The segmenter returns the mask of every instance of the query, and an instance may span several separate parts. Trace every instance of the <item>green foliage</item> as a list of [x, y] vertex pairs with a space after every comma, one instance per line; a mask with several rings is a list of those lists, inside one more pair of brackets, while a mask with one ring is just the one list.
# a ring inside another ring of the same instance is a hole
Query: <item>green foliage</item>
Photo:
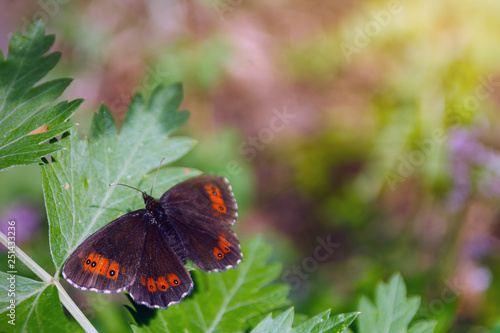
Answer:
[[292, 327], [294, 316], [294, 310], [293, 307], [277, 316], [273, 319], [271, 314], [259, 323], [252, 331], [252, 333], [268, 332], [313, 333], [319, 333], [323, 332], [338, 333], [344, 332], [351, 323], [355, 320], [359, 313], [348, 313], [330, 317], [330, 310], [325, 311], [293, 328]]
[[75, 327], [68, 322], [62, 310], [61, 304], [59, 300], [58, 293], [54, 285], [49, 285], [38, 293], [32, 296], [17, 306], [16, 311], [17, 316], [16, 321], [17, 322], [16, 326], [20, 326], [20, 332], [52, 332], [59, 332], [70, 331], [70, 329], [75, 329]]
[[420, 321], [415, 323], [408, 329], [409, 324], [415, 315], [420, 305], [420, 297], [414, 297], [406, 298], [406, 287], [403, 280], [399, 274], [395, 274], [391, 279], [388, 284], [382, 282], [377, 286], [374, 305], [367, 297], [363, 296], [359, 303], [359, 309], [362, 314], [358, 321], [359, 333], [399, 333], [403, 332], [414, 333], [432, 333], [436, 325], [434, 321]]
[[[49, 104], [62, 94], [71, 81], [70, 79], [58, 79], [33, 86], [40, 80], [54, 67], [60, 58], [60, 54], [56, 52], [44, 56], [55, 40], [53, 35], [45, 36], [45, 28], [41, 22], [32, 26], [24, 36], [19, 33], [13, 34], [10, 44], [7, 60], [0, 51], [0, 133], [0, 170], [14, 166], [40, 162], [40, 158], [62, 149], [58, 143], [46, 144], [41, 144], [72, 127], [73, 123], [67, 120], [76, 110], [82, 101], [81, 99], [70, 102], [64, 101], [49, 108]], [[29, 134], [43, 125], [47, 125], [47, 131], [37, 134]]]
[[[16, 294], [16, 300], [20, 302], [40, 292], [45, 288], [45, 284], [41, 282], [19, 276], [15, 276]], [[7, 280], [13, 275], [2, 272], [0, 272], [0, 278], [2, 282], [2, 285], [0, 285], [0, 313], [6, 312], [9, 305], [9, 299], [8, 292], [9, 294], [10, 283], [4, 284], [4, 282], [11, 282]]]
[[82, 329], [67, 321], [62, 309], [55, 286], [19, 276], [15, 276], [15, 300], [16, 304], [15, 313], [15, 326], [7, 322], [13, 318], [7, 316], [10, 312], [9, 304], [10, 306], [9, 284], [3, 284], [13, 275], [0, 272], [1, 285], [0, 286], [0, 314], [4, 319], [0, 321], [0, 331], [5, 332], [31, 332], [43, 330], [56, 332], [71, 331], [80, 331]]

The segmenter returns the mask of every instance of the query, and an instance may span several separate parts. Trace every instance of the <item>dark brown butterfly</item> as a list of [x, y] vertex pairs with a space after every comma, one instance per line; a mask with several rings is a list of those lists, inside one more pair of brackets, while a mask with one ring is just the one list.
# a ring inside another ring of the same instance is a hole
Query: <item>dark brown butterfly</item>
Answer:
[[141, 191], [146, 207], [126, 214], [111, 222], [90, 236], [71, 254], [64, 267], [62, 272], [65, 279], [76, 288], [104, 293], [117, 293], [127, 289], [134, 301], [152, 308], [166, 308], [172, 304], [178, 303], [192, 290], [193, 282], [188, 271], [184, 266], [188, 258], [203, 271], [224, 271], [230, 268], [235, 268], [242, 259], [242, 254], [237, 236], [229, 228], [237, 219], [237, 205], [230, 186], [226, 179], [216, 176], [204, 175], [189, 179], [171, 188], [158, 200]]

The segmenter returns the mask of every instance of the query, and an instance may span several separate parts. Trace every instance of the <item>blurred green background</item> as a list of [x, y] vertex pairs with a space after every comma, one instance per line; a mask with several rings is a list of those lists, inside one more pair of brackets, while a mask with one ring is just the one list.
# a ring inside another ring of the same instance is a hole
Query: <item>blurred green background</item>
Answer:
[[[436, 332], [493, 332], [495, 325], [500, 325], [500, 217], [499, 213], [500, 179], [500, 20], [500, 2], [492, 0], [348, 1], [148, 0], [109, 0], [72, 2], [65, 0], [16, 1], [0, 0], [0, 48], [6, 53], [11, 32], [24, 30], [37, 18], [46, 22], [48, 32], [56, 34], [55, 51], [62, 51], [62, 59], [51, 75], [75, 78], [62, 99], [86, 98], [75, 117], [82, 137], [88, 135], [92, 115], [103, 101], [120, 124], [133, 93], [150, 94], [155, 85], [183, 81], [185, 97], [182, 108], [193, 111], [188, 124], [181, 132], [198, 140], [196, 148], [177, 164], [229, 177], [241, 210], [236, 230], [242, 240], [262, 234], [275, 246], [275, 260], [284, 262], [283, 281], [292, 285], [291, 298], [298, 312], [312, 315], [331, 307], [334, 313], [354, 311], [362, 293], [372, 296], [377, 282], [400, 270], [412, 295], [423, 295], [419, 318], [439, 320]], [[8, 218], [18, 220], [18, 245], [52, 274], [39, 169], [35, 166], [13, 168], [0, 173], [0, 227], [3, 231]], [[124, 307], [108, 305], [109, 296], [68, 289], [99, 329], [126, 327]], [[22, 275], [34, 277], [26, 268], [17, 267]], [[124, 295], [113, 296], [124, 303]]]

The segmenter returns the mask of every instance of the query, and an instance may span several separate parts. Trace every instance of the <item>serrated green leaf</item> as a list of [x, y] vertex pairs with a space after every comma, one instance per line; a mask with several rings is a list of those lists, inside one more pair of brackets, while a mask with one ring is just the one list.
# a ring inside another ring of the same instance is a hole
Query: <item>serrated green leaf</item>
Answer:
[[291, 331], [294, 317], [294, 311], [293, 307], [275, 317], [273, 320], [272, 315], [271, 313], [255, 327], [252, 331], [252, 333], [276, 332], [280, 332], [287, 333]]
[[[43, 165], [41, 169], [45, 199], [49, 222], [50, 242], [53, 260], [57, 270], [61, 268], [68, 256], [91, 234], [124, 213], [145, 207], [140, 193], [121, 186], [109, 186], [110, 183], [122, 183], [146, 190], [151, 186], [153, 176], [151, 172], [157, 169], [161, 159], [165, 158], [164, 164], [174, 161], [189, 151], [196, 142], [188, 137], [169, 137], [168, 134], [177, 129], [185, 122], [185, 112], [180, 112], [181, 116], [177, 116], [177, 107], [183, 91], [178, 84], [168, 88], [160, 87], [154, 91], [149, 102], [145, 101], [141, 95], [136, 95], [131, 103], [119, 136], [114, 121], [107, 108], [103, 105], [94, 117], [89, 139], [79, 140], [76, 131], [72, 130], [69, 136], [61, 140], [63, 150], [53, 155], [54, 163]], [[164, 168], [159, 172], [153, 195], [158, 197], [170, 187], [183, 180], [199, 174], [199, 171], [182, 168]], [[169, 123], [162, 120], [168, 114]]]
[[394, 275], [391, 279], [388, 285], [383, 284], [379, 284], [376, 291], [376, 305], [379, 310], [379, 323], [383, 332], [396, 331], [398, 332], [407, 327], [409, 323], [416, 313], [420, 305], [420, 297], [413, 297], [406, 300], [406, 287], [400, 275]]
[[[0, 314], [8, 310], [7, 308], [10, 304], [10, 299], [15, 299], [16, 303], [22, 302], [24, 300], [40, 292], [44, 289], [46, 285], [42, 282], [36, 281], [31, 279], [16, 275], [8, 274], [0, 271]], [[7, 279], [13, 276], [15, 277], [15, 290], [13, 291], [10, 285], [10, 280]], [[12, 293], [14, 293], [16, 297], [12, 297]]]
[[391, 279], [388, 284], [382, 282], [377, 286], [375, 298], [376, 307], [367, 297], [362, 297], [359, 304], [361, 315], [358, 321], [358, 326], [360, 333], [384, 333], [421, 332], [418, 330], [425, 329], [425, 333], [431, 333], [434, 329], [436, 323], [429, 321], [422, 321], [417, 324], [419, 326], [412, 326], [408, 332], [408, 326], [415, 315], [420, 305], [420, 297], [411, 297], [407, 299], [406, 294], [406, 287], [402, 278], [399, 274], [395, 274]]
[[[41, 144], [74, 126], [68, 119], [77, 109], [83, 100], [76, 100], [69, 103], [65, 101], [54, 106], [49, 107], [54, 100], [59, 97], [70, 83], [71, 79], [58, 79], [32, 87], [49, 72], [56, 64], [60, 57], [60, 53], [52, 53], [44, 56], [55, 40], [52, 35], [46, 36], [43, 23], [39, 22], [32, 26], [24, 36], [19, 33], [12, 34], [7, 59], [0, 58], [0, 134], [0, 170], [16, 165], [30, 164], [40, 162], [40, 158], [62, 149], [58, 143], [48, 144]], [[34, 131], [45, 125], [47, 126], [46, 131], [39, 134], [30, 134]]]
[[265, 245], [261, 239], [255, 239], [242, 247], [244, 257], [237, 269], [221, 273], [213, 273], [209, 274], [198, 271], [193, 272], [196, 289], [192, 295], [179, 304], [171, 306], [167, 311], [160, 311], [147, 325], [143, 323], [135, 316], [137, 323], [131, 327], [136, 332], [155, 332], [159, 331], [170, 332], [243, 332], [247, 330], [259, 321], [270, 311], [281, 308], [289, 303], [286, 299], [289, 288], [284, 284], [269, 284], [280, 276], [281, 270], [280, 266], [275, 264], [269, 265], [267, 261], [271, 254], [271, 248]]
[[359, 311], [354, 313], [341, 314], [331, 317], [326, 320], [315, 325], [310, 332], [313, 333], [327, 332], [336, 333], [341, 333], [345, 331], [357, 317], [359, 315]]
[[[152, 94], [147, 108], [148, 112], [138, 114], [137, 110], [144, 108], [145, 104], [143, 98], [137, 96], [132, 100], [126, 116], [127, 118], [122, 129], [121, 135], [129, 135], [135, 131], [129, 124], [141, 124], [146, 128], [154, 129], [156, 131], [150, 133], [153, 137], [157, 135], [169, 135], [176, 131], [186, 123], [189, 117], [189, 111], [178, 111], [183, 98], [183, 91], [181, 83], [175, 83], [166, 90], [161, 86], [157, 87]], [[158, 126], [151, 127], [151, 121], [158, 122]], [[128, 132], [130, 128], [133, 132]]]
[[277, 316], [273, 319], [271, 314], [257, 325], [252, 331], [252, 333], [269, 332], [277, 332], [308, 333], [319, 333], [323, 332], [338, 333], [344, 332], [360, 313], [355, 313], [341, 314], [336, 316], [330, 317], [330, 309], [302, 323], [298, 326], [292, 329], [294, 314], [293, 308], [290, 309]]
[[[9, 286], [6, 282], [10, 274], [0, 272], [0, 300], [1, 298], [0, 312], [3, 318], [0, 322], [0, 331], [5, 332], [78, 332], [83, 331], [72, 322], [69, 322], [62, 310], [56, 287], [53, 285], [48, 285], [44, 283], [19, 276], [15, 277], [16, 281], [15, 294], [15, 308], [11, 309], [7, 307], [10, 303]], [[16, 315], [13, 317], [9, 316], [11, 313]], [[12, 323], [11, 319], [15, 319]]]
[[330, 315], [331, 310], [327, 310], [313, 317], [293, 328], [292, 332], [295, 333], [307, 333], [311, 332], [315, 325], [316, 325], [328, 319]]

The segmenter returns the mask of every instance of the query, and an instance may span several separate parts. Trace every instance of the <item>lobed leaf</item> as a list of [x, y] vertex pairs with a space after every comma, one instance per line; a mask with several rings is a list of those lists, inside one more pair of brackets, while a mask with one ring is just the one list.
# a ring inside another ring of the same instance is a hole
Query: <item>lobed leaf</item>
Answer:
[[398, 333], [407, 332], [415, 333], [419, 332], [432, 333], [436, 325], [434, 321], [421, 321], [415, 324], [408, 330], [409, 325], [416, 313], [420, 305], [420, 297], [406, 297], [406, 287], [403, 280], [399, 274], [395, 274], [390, 280], [388, 284], [382, 282], [377, 286], [375, 298], [375, 305], [364, 295], [359, 302], [359, 308], [361, 315], [358, 321], [358, 328], [360, 333]]
[[268, 332], [315, 333], [327, 332], [334, 333], [341, 333], [345, 331], [354, 320], [355, 320], [359, 313], [355, 313], [341, 314], [336, 316], [330, 317], [330, 309], [300, 324], [299, 326], [292, 328], [294, 313], [293, 307], [272, 319], [271, 314], [262, 321], [252, 331], [252, 333]]
[[[0, 322], [0, 332], [79, 332], [83, 330], [68, 320], [64, 314], [60, 303], [57, 290], [55, 286], [16, 275], [14, 292], [10, 287], [10, 282], [6, 279], [12, 275], [0, 272], [0, 312], [2, 319]], [[10, 299], [15, 299], [15, 309], [11, 304]], [[9, 316], [12, 312], [15, 316]]]
[[[11, 39], [7, 58], [0, 57], [0, 133], [0, 170], [14, 166], [40, 162], [40, 158], [62, 149], [58, 142], [50, 144], [44, 142], [66, 131], [74, 125], [68, 119], [73, 114], [81, 103], [83, 99], [75, 100], [69, 103], [65, 101], [51, 107], [52, 102], [59, 97], [70, 83], [71, 79], [58, 79], [33, 86], [40, 80], [55, 66], [61, 56], [58, 52], [44, 55], [52, 45], [54, 41], [54, 36], [45, 34], [45, 28], [42, 22], [32, 25], [24, 37], [19, 33], [14, 33]], [[33, 132], [38, 129], [44, 129], [39, 133]]]

